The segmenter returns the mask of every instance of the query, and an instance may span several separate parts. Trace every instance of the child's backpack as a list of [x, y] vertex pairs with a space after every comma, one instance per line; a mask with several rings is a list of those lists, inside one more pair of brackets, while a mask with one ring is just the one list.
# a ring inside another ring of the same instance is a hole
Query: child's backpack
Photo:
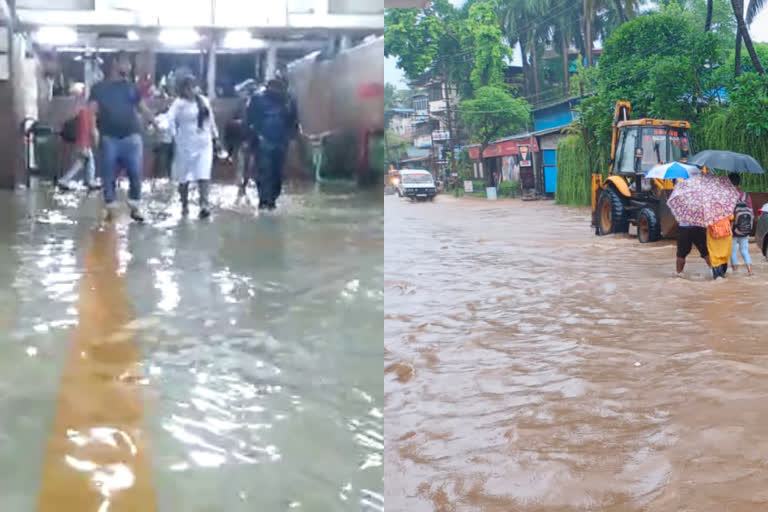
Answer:
[[744, 192], [735, 206], [733, 232], [734, 236], [740, 237], [751, 236], [754, 220], [754, 213], [747, 203], [747, 194]]
[[63, 140], [70, 143], [75, 143], [77, 136], [77, 115], [65, 121], [62, 127], [60, 134]]

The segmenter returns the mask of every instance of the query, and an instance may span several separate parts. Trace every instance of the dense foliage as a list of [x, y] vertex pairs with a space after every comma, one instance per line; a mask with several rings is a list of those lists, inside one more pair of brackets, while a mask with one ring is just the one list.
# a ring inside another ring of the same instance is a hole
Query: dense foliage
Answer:
[[[748, 27], [765, 0], [660, 0], [651, 3], [638, 0], [468, 0], [458, 10], [447, 0], [434, 0], [427, 10], [390, 9], [386, 11], [385, 54], [395, 56], [409, 80], [435, 75], [455, 87], [462, 99], [459, 118], [467, 126], [470, 141], [484, 145], [492, 140], [524, 130], [530, 105], [539, 105], [571, 95], [586, 95], [578, 108], [578, 119], [572, 127], [571, 134], [562, 144], [562, 160], [558, 157], [558, 200], [570, 204], [587, 203], [589, 173], [607, 171], [610, 157], [611, 121], [617, 100], [631, 101], [633, 118], [646, 117], [686, 120], [692, 123], [695, 149], [726, 148], [751, 154], [768, 166], [768, 83], [761, 73], [762, 62], [768, 62], [768, 45], [752, 44]], [[522, 80], [509, 76], [506, 59], [517, 44], [522, 55]], [[768, 178], [747, 177], [744, 181], [749, 188], [768, 190]], [[591, 65], [597, 57], [592, 43], [603, 40], [603, 50], [597, 67]], [[746, 17], [742, 17], [738, 5], [746, 5]]]
[[564, 172], [557, 172], [556, 203], [561, 204], [579, 206], [585, 206], [589, 204], [590, 179], [591, 171], [587, 163], [588, 159], [583, 136], [575, 134], [562, 138], [557, 147], [557, 170], [568, 170]]
[[484, 86], [477, 90], [474, 99], [465, 100], [460, 107], [461, 117], [469, 129], [472, 136], [472, 142], [479, 143], [482, 150], [492, 141], [505, 135], [519, 132], [525, 129], [530, 115], [530, 108], [527, 102], [521, 98], [515, 98], [503, 89], [491, 86]]

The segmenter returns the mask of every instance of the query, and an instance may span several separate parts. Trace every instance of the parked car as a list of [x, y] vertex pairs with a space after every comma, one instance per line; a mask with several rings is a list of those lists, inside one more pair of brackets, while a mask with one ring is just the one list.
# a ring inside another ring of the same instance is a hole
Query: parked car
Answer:
[[758, 218], [755, 239], [756, 243], [765, 257], [768, 257], [768, 202], [762, 206], [758, 212]]
[[399, 171], [399, 181], [397, 184], [397, 192], [399, 197], [404, 197], [418, 201], [434, 200], [437, 192], [435, 182], [431, 173], [427, 170], [415, 169], [404, 169]]

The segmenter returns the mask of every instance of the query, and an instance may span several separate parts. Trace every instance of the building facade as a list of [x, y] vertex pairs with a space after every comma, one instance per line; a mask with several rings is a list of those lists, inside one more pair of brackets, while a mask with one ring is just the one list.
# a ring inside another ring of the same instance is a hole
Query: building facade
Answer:
[[577, 96], [538, 108], [533, 111], [534, 131], [494, 141], [485, 150], [481, 160], [478, 145], [469, 146], [468, 150], [472, 165], [472, 178], [477, 179], [488, 179], [490, 175], [497, 174], [499, 180], [520, 181], [523, 189], [533, 191], [539, 195], [553, 197], [557, 187], [557, 144], [563, 136], [562, 130], [575, 120], [575, 108], [581, 100]]

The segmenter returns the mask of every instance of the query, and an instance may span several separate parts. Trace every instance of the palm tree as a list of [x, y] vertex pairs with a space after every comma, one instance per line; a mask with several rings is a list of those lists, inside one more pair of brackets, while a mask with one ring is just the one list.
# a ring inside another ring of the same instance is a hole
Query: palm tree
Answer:
[[570, 67], [569, 56], [570, 44], [572, 39], [570, 31], [570, 25], [568, 17], [561, 15], [557, 21], [557, 24], [555, 25], [554, 40], [559, 43], [559, 50], [561, 55], [563, 67], [563, 90], [565, 95], [567, 96], [570, 88], [569, 83], [569, 77]]
[[593, 26], [594, 38], [599, 37], [604, 41], [609, 38], [612, 33], [624, 23], [637, 16], [640, 5], [640, 0], [616, 0], [609, 2], [602, 0], [597, 7], [597, 13], [594, 18], [594, 28]]
[[584, 26], [583, 30], [585, 46], [585, 50], [587, 61], [587, 66], [592, 68], [594, 35], [593, 25], [597, 10], [597, 4], [599, 0], [583, 0], [583, 9], [582, 13]]
[[[750, 26], [760, 11], [764, 8], [766, 4], [766, 0], [750, 0], [747, 6], [746, 17], [746, 24]], [[707, 1], [711, 2], [714, 0], [709, 0]]]
[[[564, 81], [563, 82], [563, 89], [566, 96], [569, 94], [570, 86], [569, 82], [570, 68], [570, 50], [572, 43], [579, 47], [582, 40], [580, 26], [578, 21], [581, 8], [578, 4], [571, 4], [569, 8], [560, 12], [554, 22], [552, 29], [552, 45], [557, 47], [562, 59]], [[557, 0], [550, 0], [551, 3], [555, 4]]]
[[540, 89], [540, 85], [538, 73], [538, 57], [537, 44], [541, 31], [542, 15], [546, 9], [546, 5], [542, 6], [540, 0], [510, 0], [503, 3], [499, 17], [502, 27], [502, 31], [508, 44], [512, 47], [516, 44], [520, 45], [523, 64], [523, 71], [526, 95], [534, 94], [538, 96]]
[[614, 0], [615, 7], [619, 18], [619, 22], [624, 23], [628, 21], [628, 18], [625, 11], [622, 0]]
[[[741, 57], [740, 52], [741, 40], [742, 38], [752, 61], [753, 65], [759, 74], [766, 74], [761, 64], [756, 52], [744, 19], [744, 5], [743, 0], [731, 0], [731, 5], [738, 25], [737, 34], [735, 74], [738, 76], [740, 72]], [[759, 10], [763, 2], [758, 0], [750, 0], [750, 4], [754, 4], [752, 12], [753, 18]]]

